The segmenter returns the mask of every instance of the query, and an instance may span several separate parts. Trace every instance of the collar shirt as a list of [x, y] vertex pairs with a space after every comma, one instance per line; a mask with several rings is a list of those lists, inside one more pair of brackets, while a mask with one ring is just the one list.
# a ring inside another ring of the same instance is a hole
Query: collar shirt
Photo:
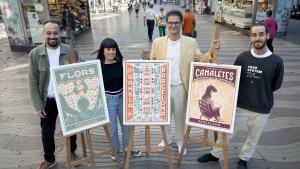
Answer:
[[147, 9], [145, 13], [146, 19], [149, 20], [155, 20], [156, 16], [156, 14], [154, 10], [150, 8], [151, 9]]

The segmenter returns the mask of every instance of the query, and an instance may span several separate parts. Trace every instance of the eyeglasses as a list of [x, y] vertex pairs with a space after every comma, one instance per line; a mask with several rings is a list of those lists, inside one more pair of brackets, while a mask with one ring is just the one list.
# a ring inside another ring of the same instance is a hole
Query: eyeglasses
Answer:
[[168, 27], [169, 26], [174, 26], [172, 25], [176, 26], [182, 23], [178, 21], [176, 22], [167, 22]]

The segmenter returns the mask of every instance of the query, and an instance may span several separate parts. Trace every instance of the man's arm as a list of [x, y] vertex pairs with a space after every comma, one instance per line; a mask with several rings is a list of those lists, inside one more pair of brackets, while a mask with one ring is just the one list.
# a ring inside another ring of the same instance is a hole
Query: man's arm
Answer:
[[284, 69], [283, 61], [281, 60], [277, 65], [276, 67], [274, 77], [273, 75], [272, 88], [273, 92], [277, 90], [281, 87], [283, 79]]
[[157, 58], [157, 56], [155, 55], [157, 55], [155, 50], [156, 48], [156, 41], [153, 41], [150, 55], [150, 60], [156, 60]]
[[194, 48], [195, 52], [194, 61], [198, 62], [211, 63], [213, 58], [212, 57], [211, 53], [209, 51], [203, 55], [199, 48], [199, 46], [197, 42], [196, 41], [195, 39]]
[[193, 16], [193, 28], [194, 30], [196, 26], [196, 22], [194, 14]]
[[197, 62], [212, 63], [215, 56], [213, 56], [213, 50], [215, 49], [219, 49], [220, 47], [220, 40], [214, 40], [212, 46], [209, 50], [208, 52], [207, 52], [203, 55], [200, 50], [199, 47], [198, 43], [197, 43], [195, 39], [195, 56], [194, 60]]
[[39, 90], [39, 71], [37, 63], [35, 63], [33, 52], [34, 54], [34, 51], [31, 51], [29, 55], [29, 70], [28, 74], [29, 78], [29, 87], [31, 99], [34, 107], [38, 116], [44, 118], [46, 114], [45, 115], [44, 108], [42, 99], [43, 95], [42, 97]]

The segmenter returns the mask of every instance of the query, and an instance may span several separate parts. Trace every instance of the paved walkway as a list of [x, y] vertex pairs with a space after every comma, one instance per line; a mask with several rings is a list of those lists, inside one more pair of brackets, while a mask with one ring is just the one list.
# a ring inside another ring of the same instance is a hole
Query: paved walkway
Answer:
[[[34, 112], [29, 96], [28, 79], [27, 75], [28, 65], [28, 54], [22, 53], [11, 52], [8, 45], [7, 39], [1, 39], [0, 44], [0, 77], [0, 168], [10, 169], [19, 168], [36, 168], [43, 157], [39, 121]], [[279, 91], [275, 93], [275, 104], [272, 113], [260, 140], [256, 151], [253, 158], [249, 163], [249, 169], [295, 169], [300, 167], [300, 116], [299, 112], [300, 108], [300, 70], [299, 72], [300, 60], [299, 56], [300, 50], [299, 45], [277, 38], [274, 42], [274, 50], [284, 59], [285, 67], [285, 73], [283, 87]], [[78, 37], [76, 46], [81, 56], [86, 56], [86, 60], [95, 59], [96, 55], [90, 56], [91, 53], [98, 49], [101, 41], [107, 37], [112, 37], [118, 42], [125, 59], [137, 59], [141, 50], [150, 48], [150, 44], [147, 39], [147, 31], [143, 24], [142, 17], [136, 18], [133, 12], [129, 17], [127, 11], [120, 11], [119, 13], [102, 17], [92, 19], [92, 30]], [[241, 52], [249, 48], [249, 38], [225, 27], [222, 27], [221, 38], [222, 47], [219, 54], [219, 60], [223, 61], [227, 64], [232, 64], [236, 56]], [[78, 167], [79, 169], [92, 168], [118, 168], [116, 163], [112, 162], [108, 154], [100, 156], [100, 152], [108, 146], [107, 141], [101, 128], [92, 131], [92, 136], [93, 146], [95, 150], [96, 166], [91, 166], [87, 163]], [[187, 149], [189, 151], [178, 168], [187, 169], [193, 168], [202, 169], [217, 169], [222, 168], [222, 160], [218, 163], [200, 164], [196, 162], [197, 157], [210, 151], [210, 147], [193, 143], [189, 143]], [[162, 169], [167, 168], [168, 164], [164, 153], [151, 153], [149, 157], [132, 158], [129, 168], [140, 169]], [[201, 51], [206, 52], [209, 48], [213, 31], [213, 22], [212, 17], [197, 15], [197, 27], [198, 35], [197, 40], [200, 46]], [[246, 132], [245, 128], [241, 128], [237, 135], [229, 144], [229, 167], [235, 169], [239, 150], [246, 136]], [[60, 128], [58, 125], [55, 137], [56, 141], [56, 155], [58, 163], [56, 169], [64, 168], [66, 158], [64, 140], [61, 134]], [[143, 127], [137, 127], [134, 142], [135, 145], [144, 145], [144, 131]], [[151, 127], [151, 143], [154, 145], [158, 144], [161, 138], [158, 127]], [[174, 143], [172, 145], [172, 159], [175, 164], [178, 154]], [[200, 136], [202, 133], [202, 129], [194, 129], [191, 134]], [[155, 27], [154, 37], [158, 37], [158, 31]], [[176, 8], [176, 6], [168, 6], [167, 11], [171, 8]], [[125, 155], [121, 153], [121, 158]]]

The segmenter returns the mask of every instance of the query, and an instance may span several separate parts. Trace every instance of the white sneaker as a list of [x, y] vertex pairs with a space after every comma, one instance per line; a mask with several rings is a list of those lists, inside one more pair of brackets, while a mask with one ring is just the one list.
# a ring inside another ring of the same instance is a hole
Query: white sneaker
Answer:
[[113, 154], [112, 153], [111, 158], [114, 162], [116, 159], [116, 158], [115, 154]]
[[144, 155], [139, 151], [131, 151], [131, 154], [135, 157], [142, 157]]
[[[165, 147], [164, 140], [160, 140], [162, 141], [157, 145], [160, 147]], [[173, 143], [169, 142], [168, 141], [168, 145], [171, 145]]]
[[[159, 152], [165, 151], [165, 145], [163, 139], [158, 145], [159, 147], [163, 147], [159, 150], [157, 151]], [[171, 145], [171, 143], [167, 143], [170, 145]]]
[[[178, 141], [177, 144], [178, 150], [178, 152], [179, 154], [182, 148], [182, 141]], [[183, 154], [183, 156], [186, 155], [186, 149], [185, 147]]]

